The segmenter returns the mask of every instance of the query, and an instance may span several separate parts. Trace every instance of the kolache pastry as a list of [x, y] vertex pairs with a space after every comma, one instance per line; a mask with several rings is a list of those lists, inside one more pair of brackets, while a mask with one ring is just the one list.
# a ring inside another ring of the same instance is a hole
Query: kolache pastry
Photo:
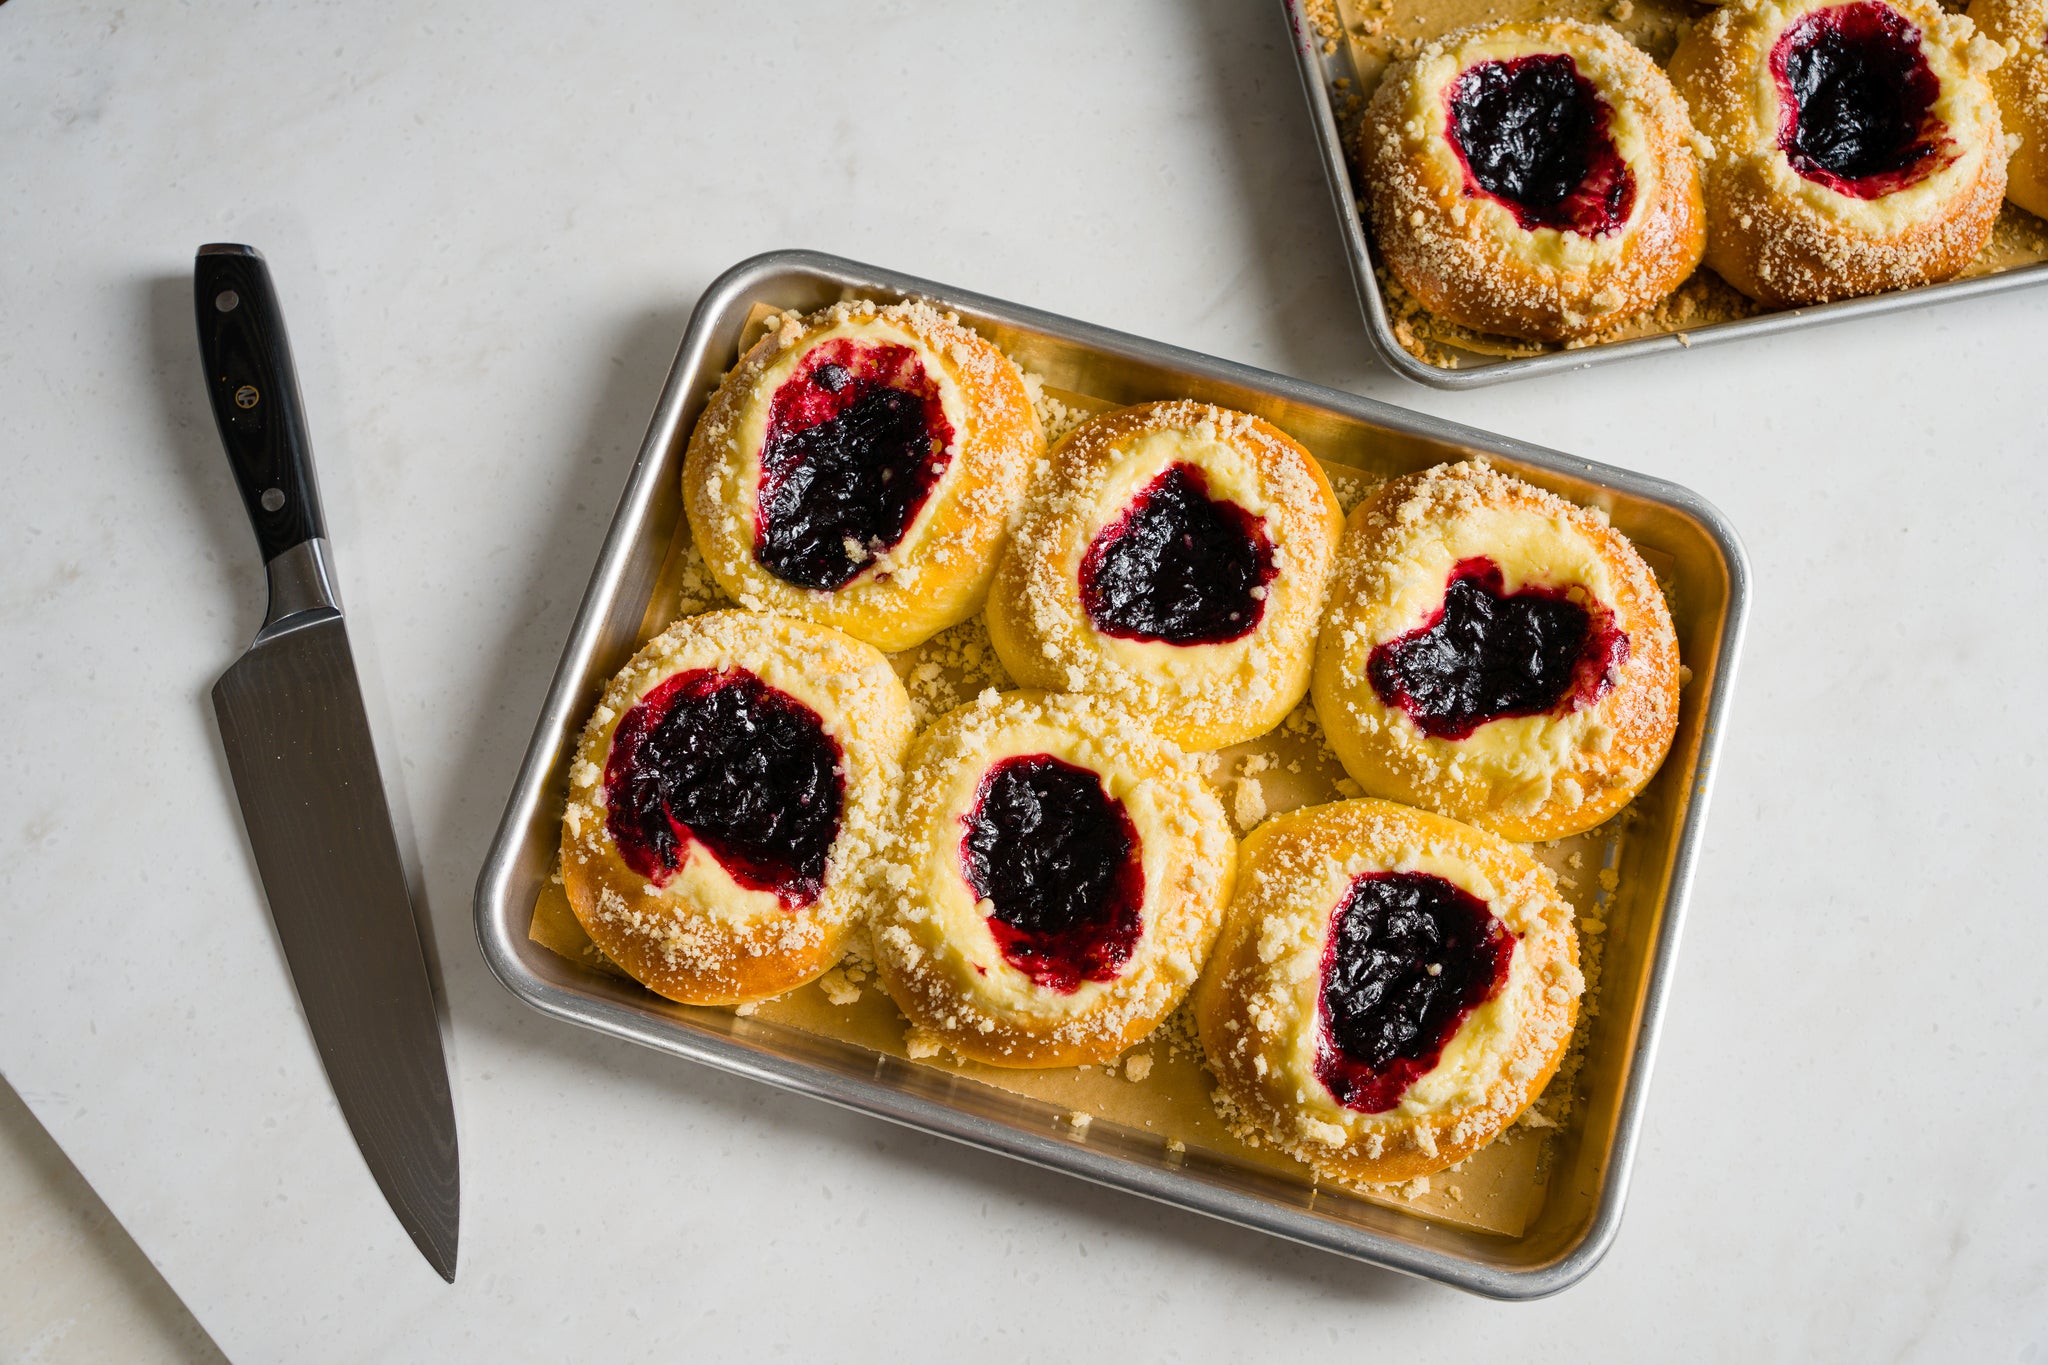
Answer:
[[1195, 761], [1105, 696], [991, 691], [944, 716], [916, 740], [907, 759], [894, 853], [873, 913], [873, 942], [880, 981], [912, 1024], [911, 1055], [944, 1048], [961, 1057], [1001, 1067], [1055, 1067], [1108, 1061], [1153, 1030], [1190, 990], [1219, 928], [1234, 872], [1235, 846], [1222, 809]]
[[2048, 0], [1974, 0], [1966, 13], [1986, 40], [2001, 45], [2008, 55], [1988, 76], [2006, 131], [2020, 140], [2008, 164], [2006, 195], [2011, 202], [2032, 213], [2048, 219]]
[[841, 303], [807, 317], [785, 317], [745, 355], [716, 390], [694, 432], [684, 462], [685, 505], [693, 534], [711, 572], [727, 594], [747, 608], [807, 617], [891, 651], [907, 649], [980, 611], [1011, 519], [1043, 450], [1043, 435], [1022, 377], [1004, 354], [949, 315], [915, 301], [882, 306], [863, 301]]
[[1366, 793], [1432, 809], [1514, 840], [1549, 840], [1593, 828], [1617, 812], [1651, 779], [1671, 745], [1677, 721], [1681, 666], [1671, 616], [1654, 576], [1628, 541], [1602, 517], [1473, 460], [1392, 480], [1351, 515], [1318, 647], [1312, 696], [1323, 730], [1346, 771]]
[[1451, 33], [1388, 71], [1360, 123], [1358, 150], [1375, 237], [1389, 270], [1432, 313], [1479, 331], [1550, 342], [1572, 339], [1657, 304], [1689, 276], [1702, 258], [1705, 213], [1693, 132], [1684, 104], [1652, 60], [1607, 27], [1559, 20], [1495, 25]]
[[608, 685], [583, 735], [571, 772], [560, 865], [572, 911], [596, 946], [638, 981], [669, 999], [695, 1004], [733, 1004], [775, 996], [820, 976], [838, 962], [865, 915], [912, 721], [908, 696], [881, 652], [834, 630], [795, 618], [726, 610], [681, 620], [648, 643]]
[[1709, 223], [1706, 262], [1735, 288], [1770, 307], [1804, 305], [1948, 279], [1968, 265], [1989, 239], [2006, 191], [2007, 142], [1985, 73], [2002, 61], [2004, 50], [1931, 0], [1737, 0], [1696, 22], [1670, 59], [1669, 73], [1715, 152], [1704, 171]]
[[1207, 750], [1253, 737], [1275, 727], [1306, 693], [1318, 620], [1341, 526], [1340, 506], [1317, 460], [1277, 428], [1254, 416], [1191, 401], [1149, 403], [1097, 416], [1068, 434], [1052, 451], [1048, 476], [1038, 480], [994, 580], [986, 618], [992, 644], [1008, 673], [1025, 686], [1109, 695], [1182, 747]]
[[1572, 915], [1550, 874], [1524, 850], [1453, 820], [1378, 800], [1355, 800], [1304, 809], [1268, 820], [1245, 840], [1226, 928], [1196, 994], [1198, 1033], [1226, 1103], [1282, 1149], [1330, 1179], [1361, 1185], [1403, 1181], [1451, 1166], [1494, 1139], [1541, 1093], [1567, 1048], [1584, 988]]

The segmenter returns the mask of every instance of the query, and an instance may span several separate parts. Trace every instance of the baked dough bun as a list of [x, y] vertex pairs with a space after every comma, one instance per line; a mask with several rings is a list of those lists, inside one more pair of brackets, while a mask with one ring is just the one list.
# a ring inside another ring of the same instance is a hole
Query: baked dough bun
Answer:
[[2048, 0], [1974, 0], [1966, 13], [1986, 39], [2006, 48], [2007, 58], [1989, 73], [1989, 82], [1998, 104], [2004, 129], [2020, 139], [2007, 167], [2006, 198], [2029, 212], [2048, 219]]
[[1025, 686], [1110, 694], [1183, 748], [1209, 749], [1251, 738], [1275, 727], [1306, 693], [1317, 624], [1342, 523], [1341, 510], [1322, 468], [1306, 450], [1262, 419], [1206, 404], [1178, 401], [1145, 404], [1100, 415], [1072, 431], [1052, 450], [1050, 475], [1038, 481], [995, 579], [986, 616], [992, 643], [1006, 670]]
[[587, 725], [571, 770], [560, 860], [570, 906], [593, 943], [637, 980], [663, 996], [690, 1004], [731, 1004], [775, 996], [814, 979], [835, 965], [867, 909], [875, 866], [913, 724], [907, 694], [886, 659], [876, 649], [829, 628], [782, 616], [723, 611], [681, 620], [648, 643], [609, 684]]
[[1200, 1039], [1225, 1099], [1284, 1151], [1337, 1181], [1370, 1185], [1405, 1180], [1451, 1166], [1494, 1139], [1540, 1094], [1567, 1049], [1584, 986], [1571, 911], [1548, 872], [1523, 850], [1455, 821], [1382, 801], [1355, 800], [1299, 810], [1265, 822], [1244, 841], [1226, 929], [1195, 996]]
[[1388, 71], [1361, 122], [1358, 147], [1375, 235], [1389, 268], [1427, 309], [1454, 322], [1486, 332], [1554, 342], [1582, 335], [1658, 303], [1688, 277], [1701, 259], [1705, 218], [1691, 124], [1668, 79], [1648, 57], [1610, 29], [1571, 20], [1493, 25], [1451, 33]]
[[1221, 923], [1236, 851], [1221, 806], [1196, 763], [1107, 697], [990, 690], [943, 717], [915, 741], [907, 761], [896, 848], [872, 927], [880, 981], [919, 1031], [911, 1045], [942, 1045], [962, 1057], [1002, 1067], [1053, 1067], [1108, 1061], [1153, 1030], [1192, 987]]
[[860, 300], [838, 304], [805, 318], [787, 317], [747, 353], [719, 386], [694, 431], [684, 464], [685, 506], [698, 547], [724, 592], [746, 608], [797, 615], [833, 626], [888, 651], [905, 650], [980, 611], [1008, 527], [1045, 443], [1020, 372], [1002, 353], [949, 315], [916, 301], [883, 306]]
[[1973, 25], [1927, 0], [1738, 0], [1695, 23], [1670, 60], [1670, 75], [1715, 151], [1705, 170], [1708, 221], [1707, 263], [1734, 287], [1765, 305], [1793, 307], [1949, 279], [1970, 262], [1989, 239], [2005, 192], [2007, 151], [1997, 106], [1983, 75], [2004, 56], [1993, 43], [1973, 39]]
[[1475, 461], [1438, 467], [1393, 481], [1351, 514], [1318, 647], [1313, 693], [1318, 717], [1345, 770], [1368, 793], [1432, 809], [1516, 840], [1553, 839], [1594, 827], [1622, 808], [1652, 778], [1673, 740], [1678, 712], [1679, 656], [1669, 610], [1653, 575], [1627, 540], [1598, 515]]

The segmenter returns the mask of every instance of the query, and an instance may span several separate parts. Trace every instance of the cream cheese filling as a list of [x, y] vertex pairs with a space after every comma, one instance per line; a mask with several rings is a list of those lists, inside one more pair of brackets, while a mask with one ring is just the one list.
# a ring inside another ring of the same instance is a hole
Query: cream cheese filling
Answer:
[[[571, 767], [569, 819], [573, 837], [581, 837], [586, 820], [603, 826], [608, 816], [604, 772], [618, 724], [654, 688], [676, 674], [702, 669], [746, 671], [805, 705], [818, 717], [823, 732], [838, 745], [841, 757], [836, 770], [843, 788], [840, 825], [828, 854], [823, 881], [828, 889], [839, 876], [850, 831], [853, 804], [858, 797], [858, 759], [863, 752], [841, 720], [848, 703], [838, 679], [818, 679], [780, 657], [742, 659], [727, 650], [707, 647], [685, 650], [639, 670], [631, 682], [626, 701], [608, 723], [602, 745], [603, 762], [578, 761]], [[645, 893], [676, 913], [739, 928], [786, 920], [828, 908], [837, 899], [823, 894], [803, 910], [787, 910], [773, 892], [744, 886], [735, 880], [711, 850], [693, 836], [682, 841], [677, 868], [663, 884], [645, 883]], [[612, 843], [607, 827], [604, 842]]]
[[1967, 48], [1961, 56], [1904, 11], [1895, 11], [1921, 31], [1920, 53], [1939, 82], [1939, 93], [1929, 113], [1943, 124], [1948, 144], [1935, 149], [1942, 163], [1916, 183], [1869, 200], [1846, 194], [1798, 173], [1779, 144], [1783, 100], [1771, 70], [1770, 55], [1785, 31], [1811, 12], [1837, 7], [1848, 0], [1810, 0], [1784, 6], [1775, 23], [1765, 25], [1756, 47], [1747, 105], [1758, 142], [1755, 150], [1773, 192], [1796, 201], [1861, 236], [1877, 239], [1890, 238], [1946, 215], [1959, 188], [1977, 179], [1992, 146], [1988, 131], [1994, 104], [1973, 71]]
[[1578, 753], [1606, 753], [1614, 738], [1612, 689], [1596, 703], [1562, 714], [1508, 717], [1483, 723], [1462, 740], [1428, 737], [1405, 711], [1382, 703], [1369, 678], [1372, 649], [1420, 628], [1442, 608], [1449, 575], [1460, 561], [1484, 556], [1499, 567], [1508, 594], [1526, 586], [1581, 589], [1590, 600], [1612, 610], [1617, 594], [1607, 565], [1596, 546], [1565, 517], [1485, 507], [1443, 524], [1414, 528], [1391, 559], [1376, 570], [1376, 583], [1390, 590], [1359, 610], [1341, 631], [1344, 694], [1363, 730], [1380, 732], [1456, 782], [1482, 783], [1508, 810], [1523, 814], [1543, 806], [1572, 777]]
[[[1072, 613], [1093, 646], [1111, 662], [1135, 676], [1167, 679], [1176, 689], [1203, 686], [1235, 676], [1249, 683], [1259, 675], [1251, 657], [1263, 626], [1286, 611], [1288, 602], [1303, 589], [1300, 573], [1288, 574], [1288, 547], [1254, 459], [1211, 429], [1175, 428], [1140, 432], [1116, 444], [1115, 457], [1076, 535], [1061, 547], [1060, 580]], [[1097, 630], [1080, 603], [1080, 569], [1088, 549], [1105, 530], [1123, 518], [1140, 492], [1172, 466], [1184, 462], [1202, 470], [1210, 499], [1233, 502], [1260, 519], [1274, 548], [1276, 575], [1262, 590], [1266, 595], [1259, 627], [1239, 639], [1215, 643], [1184, 645], [1119, 637]]]
[[[1340, 1125], [1351, 1134], [1423, 1116], [1481, 1105], [1507, 1068], [1532, 993], [1543, 989], [1521, 938], [1533, 927], [1500, 893], [1489, 877], [1465, 860], [1411, 845], [1377, 858], [1328, 859], [1323, 878], [1307, 883], [1279, 919], [1313, 922], [1319, 931], [1308, 935], [1286, 935], [1270, 966], [1281, 979], [1298, 983], [1286, 1016], [1276, 1021], [1271, 1049], [1289, 1074], [1306, 1080], [1298, 1099], [1309, 1120]], [[1431, 1069], [1415, 1080], [1392, 1109], [1372, 1115], [1344, 1107], [1316, 1077], [1316, 1058], [1323, 1029], [1322, 966], [1338, 907], [1357, 875], [1378, 871], [1436, 875], [1483, 901], [1517, 938], [1507, 976], [1497, 993], [1467, 1014]]]
[[842, 320], [777, 358], [760, 374], [734, 424], [727, 485], [718, 492], [743, 531], [740, 538], [751, 568], [766, 573], [752, 558], [757, 524], [761, 461], [772, 415], [774, 396], [816, 348], [844, 338], [868, 346], [899, 345], [914, 350], [927, 376], [935, 383], [943, 411], [953, 431], [947, 463], [898, 541], [837, 591], [844, 592], [879, 581], [885, 572], [894, 584], [907, 589], [915, 587], [915, 561], [928, 536], [936, 511], [964, 476], [962, 452], [973, 431], [970, 408], [944, 355], [907, 330], [883, 317], [855, 317]]
[[[925, 914], [909, 914], [922, 950], [988, 1009], [1010, 1018], [1052, 1025], [1097, 1011], [1106, 995], [1121, 994], [1159, 955], [1172, 951], [1158, 942], [1156, 912], [1173, 869], [1172, 839], [1181, 821], [1173, 812], [1178, 793], [1149, 777], [1134, 774], [1094, 740], [1040, 720], [1019, 720], [1008, 724], [975, 748], [975, 761], [955, 764], [921, 834], [929, 858], [919, 896]], [[1007, 759], [1044, 754], [1098, 774], [1110, 798], [1120, 802], [1138, 834], [1143, 883], [1140, 939], [1118, 975], [1106, 981], [1083, 981], [1067, 995], [1041, 986], [1007, 961], [987, 923], [994, 906], [978, 897], [968, 881], [962, 847], [983, 780], [995, 765]], [[1190, 981], [1198, 964], [1189, 962], [1185, 973]]]

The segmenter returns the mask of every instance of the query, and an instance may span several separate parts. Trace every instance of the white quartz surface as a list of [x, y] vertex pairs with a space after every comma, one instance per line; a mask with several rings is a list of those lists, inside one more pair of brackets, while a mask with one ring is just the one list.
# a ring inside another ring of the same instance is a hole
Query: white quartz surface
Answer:
[[[2048, 1118], [2048, 938], [2039, 809], [2048, 739], [2046, 290], [1457, 396], [1410, 387], [1368, 357], [1276, 5], [1261, 0], [1044, 0], [1030, 4], [62, 3], [0, 5], [0, 364], [0, 692], [9, 708], [0, 812], [0, 1068], [227, 1354], [238, 1361], [1159, 1358], [1635, 1361], [1660, 1348], [1721, 1360], [2038, 1360], [2048, 1357], [2048, 1200], [2039, 1153]], [[1579, 1287], [1535, 1306], [1497, 1306], [919, 1136], [541, 1019], [487, 977], [470, 932], [470, 889], [616, 496], [695, 297], [728, 264], [775, 246], [813, 246], [1364, 393], [1682, 481], [1726, 510], [1754, 556], [1756, 609], [1626, 1219], [1608, 1260]], [[342, 1126], [282, 968], [226, 778], [206, 692], [261, 616], [262, 575], [201, 395], [189, 304], [192, 249], [215, 239], [254, 242], [271, 258], [296, 347], [337, 554], [401, 818], [417, 851], [449, 1004], [465, 1195], [459, 1282], [444, 1286], [388, 1214]]]
[[130, 1236], [12, 1090], [0, 1083], [0, 1361], [54, 1365], [67, 1362], [146, 1361], [169, 1365], [219, 1365], [223, 1357]]

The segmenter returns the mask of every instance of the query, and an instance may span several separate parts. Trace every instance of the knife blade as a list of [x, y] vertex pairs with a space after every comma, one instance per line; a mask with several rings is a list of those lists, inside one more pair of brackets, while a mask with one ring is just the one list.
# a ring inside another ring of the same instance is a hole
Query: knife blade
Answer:
[[213, 688], [215, 711], [239, 804], [281, 946], [330, 1084], [371, 1173], [417, 1248], [444, 1279], [454, 1280], [459, 1222], [459, 1163], [451, 1093], [421, 939], [388, 809], [328, 549], [296, 375], [267, 265], [254, 247], [209, 243], [197, 254], [194, 279], [200, 349], [215, 419], [266, 563], [271, 600], [253, 645]]

